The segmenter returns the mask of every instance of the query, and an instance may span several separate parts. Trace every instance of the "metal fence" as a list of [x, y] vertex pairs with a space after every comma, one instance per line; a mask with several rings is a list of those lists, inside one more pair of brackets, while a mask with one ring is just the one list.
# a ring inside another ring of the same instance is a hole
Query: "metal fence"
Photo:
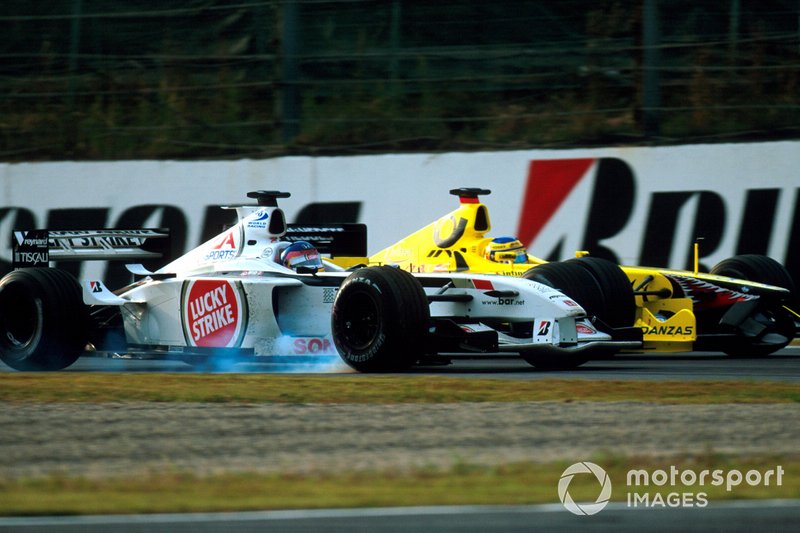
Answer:
[[265, 157], [290, 153], [359, 153], [381, 151], [498, 149], [787, 138], [800, 135], [800, 0], [728, 0], [712, 2], [649, 0], [630, 2], [567, 0], [556, 2], [497, 0], [491, 3], [463, 0], [289, 0], [255, 1], [192, 0], [175, 5], [151, 0], [72, 0], [60, 2], [5, 0], [0, 8], [0, 95], [0, 157], [4, 160], [156, 158]]

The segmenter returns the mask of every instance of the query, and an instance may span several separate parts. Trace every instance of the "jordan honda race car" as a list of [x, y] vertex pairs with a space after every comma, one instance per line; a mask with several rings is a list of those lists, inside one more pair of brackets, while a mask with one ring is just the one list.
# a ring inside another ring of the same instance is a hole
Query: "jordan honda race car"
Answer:
[[719, 351], [738, 356], [758, 356], [770, 354], [786, 346], [795, 337], [797, 313], [790, 308], [796, 304], [793, 280], [785, 268], [770, 257], [754, 255], [739, 255], [722, 261], [705, 274], [697, 270], [697, 251], [695, 247], [695, 271], [686, 271], [630, 266], [621, 266], [577, 251], [576, 258], [561, 262], [548, 262], [528, 254], [521, 242], [513, 238], [493, 239], [487, 235], [491, 228], [488, 208], [478, 198], [491, 192], [484, 189], [462, 188], [449, 191], [461, 200], [458, 208], [389, 247], [367, 258], [352, 258], [350, 262], [398, 266], [409, 271], [421, 273], [460, 273], [475, 272], [513, 276], [533, 280], [558, 289], [582, 305], [593, 319], [591, 326], [602, 331], [634, 326], [643, 332], [643, 342], [638, 348], [648, 351]]
[[[302, 228], [290, 234], [277, 200], [290, 194], [273, 191], [256, 191], [248, 194], [258, 205], [235, 206], [239, 222], [204, 244], [152, 272], [137, 264], [127, 265], [135, 281], [112, 292], [99, 280], [79, 281], [65, 270], [48, 267], [50, 261], [98, 259], [151, 259], [162, 254], [154, 244], [168, 236], [166, 230], [15, 231], [13, 242], [16, 269], [0, 279], [0, 359], [18, 370], [58, 370], [69, 366], [87, 349], [130, 357], [169, 358], [204, 366], [220, 358], [257, 361], [290, 354], [297, 345], [333, 348], [347, 364], [359, 371], [400, 371], [418, 363], [442, 363], [448, 360], [440, 354], [519, 354], [531, 364], [547, 368], [579, 364], [590, 351], [628, 348], [641, 344], [641, 333], [634, 329], [598, 331], [576, 300], [543, 283], [523, 278], [472, 273], [412, 273], [389, 266], [343, 268], [321, 260], [316, 249], [301, 238], [315, 228]], [[335, 230], [328, 234], [331, 254], [342, 240]], [[350, 256], [366, 254], [365, 246], [348, 252]]]

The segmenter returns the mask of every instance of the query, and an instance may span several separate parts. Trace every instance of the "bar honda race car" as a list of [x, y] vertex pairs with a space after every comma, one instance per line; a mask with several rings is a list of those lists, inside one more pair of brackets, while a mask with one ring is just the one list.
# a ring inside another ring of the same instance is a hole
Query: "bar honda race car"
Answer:
[[[402, 371], [417, 363], [443, 363], [450, 354], [518, 354], [535, 366], [551, 368], [580, 365], [593, 352], [641, 345], [641, 332], [633, 328], [601, 331], [593, 325], [583, 308], [572, 298], [545, 284], [524, 278], [472, 273], [412, 273], [390, 266], [342, 268], [320, 258], [318, 249], [301, 239], [308, 234], [315, 243], [334, 252], [348, 232], [315, 233], [313, 228], [302, 228], [287, 235], [285, 217], [276, 200], [290, 196], [273, 190], [247, 193], [257, 204], [230, 207], [237, 210], [238, 223], [198, 247], [152, 272], [137, 264], [127, 265], [135, 281], [112, 292], [100, 280], [79, 281], [68, 271], [45, 266], [51, 261], [98, 259], [151, 259], [161, 254], [154, 244], [167, 237], [166, 230], [14, 231], [13, 250], [16, 269], [0, 279], [0, 360], [18, 370], [57, 370], [70, 366], [87, 349], [130, 356], [177, 359], [201, 366], [221, 357], [248, 360], [291, 354], [293, 345], [328, 347], [356, 371]], [[366, 243], [363, 248], [346, 250], [349, 256], [366, 255]]]
[[528, 254], [524, 246], [514, 238], [493, 239], [487, 235], [491, 228], [488, 208], [478, 198], [491, 192], [485, 189], [463, 188], [449, 191], [461, 200], [458, 208], [396, 243], [367, 258], [353, 259], [371, 264], [395, 265], [409, 271], [424, 273], [439, 272], [456, 273], [479, 272], [519, 277], [536, 281], [558, 289], [580, 303], [593, 319], [593, 326], [602, 331], [634, 326], [643, 332], [643, 343], [638, 348], [647, 351], [719, 351], [736, 356], [764, 356], [783, 348], [795, 337], [797, 312], [791, 308], [796, 305], [795, 285], [789, 273], [780, 263], [766, 256], [742, 255], [723, 260], [707, 273], [698, 272], [696, 246], [694, 271], [687, 271], [631, 266], [623, 266], [577, 251], [576, 258], [561, 262], [548, 262]]

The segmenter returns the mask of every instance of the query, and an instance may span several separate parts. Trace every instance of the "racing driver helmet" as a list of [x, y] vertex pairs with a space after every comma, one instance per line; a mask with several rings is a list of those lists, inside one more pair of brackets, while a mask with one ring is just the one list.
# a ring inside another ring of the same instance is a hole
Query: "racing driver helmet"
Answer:
[[527, 263], [528, 258], [526, 249], [520, 241], [514, 237], [506, 236], [492, 239], [487, 245], [484, 252], [485, 258], [493, 262], [506, 263]]
[[281, 264], [286, 267], [296, 271], [298, 267], [308, 267], [320, 270], [324, 267], [320, 256], [316, 248], [307, 241], [298, 241], [293, 243], [284, 249], [281, 254]]

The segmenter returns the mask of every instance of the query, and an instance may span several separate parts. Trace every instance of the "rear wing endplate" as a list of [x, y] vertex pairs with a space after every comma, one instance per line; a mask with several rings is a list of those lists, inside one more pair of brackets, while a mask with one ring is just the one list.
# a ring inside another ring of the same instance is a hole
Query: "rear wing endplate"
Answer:
[[14, 230], [12, 237], [12, 262], [13, 268], [40, 266], [47, 266], [50, 261], [82, 261], [97, 260], [116, 261], [158, 259], [166, 257], [169, 250], [169, 229], [143, 229], [61, 230], [45, 230]]

